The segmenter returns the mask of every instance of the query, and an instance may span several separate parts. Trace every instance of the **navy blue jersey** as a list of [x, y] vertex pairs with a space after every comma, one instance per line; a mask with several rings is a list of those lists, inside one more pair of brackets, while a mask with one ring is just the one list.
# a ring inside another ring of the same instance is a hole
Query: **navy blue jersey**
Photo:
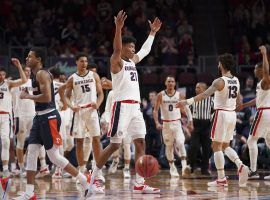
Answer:
[[[43, 101], [43, 103], [39, 102], [35, 102], [35, 110], [38, 111], [42, 111], [48, 109], [53, 109], [57, 108], [55, 106], [55, 102], [54, 89], [52, 76], [47, 70], [43, 70], [49, 73], [51, 78], [51, 101], [49, 102], [44, 103]], [[39, 83], [36, 79], [36, 75], [34, 76], [32, 76], [32, 79], [33, 95], [37, 95], [41, 94], [40, 89]]]

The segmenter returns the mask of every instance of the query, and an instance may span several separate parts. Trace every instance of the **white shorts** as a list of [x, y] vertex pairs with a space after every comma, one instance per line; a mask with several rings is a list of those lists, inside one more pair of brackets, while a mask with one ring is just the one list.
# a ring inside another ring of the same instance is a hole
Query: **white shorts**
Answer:
[[8, 114], [0, 114], [0, 137], [3, 138], [13, 138], [13, 132], [11, 128], [12, 123], [10, 122], [12, 121], [10, 115]]
[[265, 138], [267, 134], [270, 134], [270, 120], [269, 122], [270, 116], [270, 109], [258, 109], [258, 111], [256, 113], [253, 123], [251, 127], [250, 134], [251, 135], [257, 138]]
[[141, 138], [145, 138], [146, 130], [145, 124], [142, 113], [140, 109], [140, 104], [138, 103], [129, 103], [115, 102], [113, 105], [109, 127], [108, 137], [110, 137], [110, 142], [115, 143], [122, 143], [123, 138], [125, 138], [127, 134], [133, 140]]
[[174, 144], [175, 141], [177, 141], [181, 143], [184, 143], [185, 141], [185, 137], [182, 128], [181, 121], [179, 120], [175, 121], [167, 122], [163, 122], [163, 127], [162, 132], [164, 143], [166, 146], [170, 146]]
[[100, 130], [99, 119], [98, 115], [97, 110], [90, 108], [85, 108], [80, 110], [73, 115], [73, 119], [72, 124], [73, 122], [72, 132], [72, 136], [74, 136], [74, 138], [82, 138], [91, 137], [100, 136]]
[[236, 112], [234, 111], [216, 110], [213, 119], [213, 121], [211, 133], [211, 137], [212, 141], [214, 141], [224, 143], [228, 143], [233, 139], [234, 131], [235, 133], [236, 117]]
[[18, 123], [18, 130], [19, 132], [23, 132], [23, 133], [27, 135], [25, 136], [29, 136], [30, 131], [32, 127], [33, 121], [34, 116], [30, 117], [31, 116], [21, 116], [17, 119], [19, 120]]

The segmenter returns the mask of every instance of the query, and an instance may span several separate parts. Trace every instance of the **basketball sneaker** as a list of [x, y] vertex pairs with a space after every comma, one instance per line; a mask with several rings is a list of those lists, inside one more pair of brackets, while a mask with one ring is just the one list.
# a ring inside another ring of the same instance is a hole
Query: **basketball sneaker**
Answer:
[[[85, 197], [89, 197], [92, 194], [103, 194], [105, 193], [104, 189], [105, 188], [101, 186], [99, 180], [95, 179], [92, 185], [89, 184], [88, 188], [85, 191], [84, 195]], [[88, 173], [86, 176], [88, 184], [89, 183], [90, 183], [92, 177], [91, 176], [91, 170], [89, 175]]]
[[214, 181], [210, 182], [207, 183], [207, 186], [210, 187], [223, 187], [221, 186], [227, 187], [228, 186], [228, 182], [226, 177], [222, 178], [224, 179], [218, 179]]
[[256, 172], [258, 171], [254, 171], [254, 172], [250, 170], [248, 175], [248, 179], [252, 180], [253, 179], [259, 179], [260, 177], [258, 173]]
[[50, 173], [48, 166], [45, 167], [47, 168], [42, 169], [36, 174], [35, 178], [42, 178], [51, 174]]
[[170, 173], [171, 177], [179, 177], [179, 174], [176, 167], [174, 163], [173, 163], [170, 168]]
[[0, 190], [1, 198], [3, 200], [5, 200], [10, 189], [11, 183], [11, 179], [7, 177], [8, 178], [0, 178], [1, 184]]
[[182, 177], [185, 178], [189, 178], [191, 175], [191, 170], [190, 166], [185, 166], [187, 167], [182, 168]]
[[246, 187], [246, 185], [249, 175], [249, 168], [243, 164], [239, 167], [238, 171], [239, 179], [239, 186], [242, 187]]
[[151, 187], [147, 185], [143, 182], [144, 183], [139, 183], [136, 181], [134, 182], [133, 193], [151, 194], [155, 194], [160, 193], [160, 189], [158, 188]]
[[114, 160], [113, 161], [110, 166], [108, 172], [109, 174], [113, 174], [117, 171], [118, 163], [120, 163]]
[[123, 170], [123, 174], [124, 178], [128, 178], [127, 179], [131, 177], [129, 168], [124, 168]]
[[96, 179], [102, 182], [103, 183], [105, 183], [105, 179], [103, 175], [102, 170], [99, 170], [98, 175], [97, 173]]
[[270, 175], [266, 176], [265, 175], [264, 180], [270, 180]]
[[11, 175], [9, 171], [10, 170], [4, 170], [3, 173], [3, 177], [7, 178], [11, 177]]
[[12, 199], [15, 200], [37, 200], [37, 197], [35, 193], [34, 193], [31, 195], [29, 195], [24, 192], [22, 195]]
[[62, 171], [60, 167], [56, 167], [54, 174], [52, 176], [53, 179], [58, 179], [62, 178]]

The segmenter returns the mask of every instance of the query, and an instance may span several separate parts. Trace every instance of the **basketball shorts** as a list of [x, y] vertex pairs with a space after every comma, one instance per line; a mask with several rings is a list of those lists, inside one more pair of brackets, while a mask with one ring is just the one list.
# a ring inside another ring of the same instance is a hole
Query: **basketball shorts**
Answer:
[[40, 115], [36, 115], [33, 120], [33, 125], [30, 131], [29, 142], [29, 144], [39, 144], [44, 145], [45, 149], [47, 150], [51, 149], [54, 145], [58, 146], [62, 145], [62, 139], [59, 132], [61, 123], [61, 119], [58, 111], [57, 110], [53, 110], [52, 112], [46, 114]]
[[91, 137], [100, 136], [100, 130], [99, 119], [98, 114], [96, 109], [88, 108], [84, 108], [75, 113], [74, 112], [72, 123], [72, 136], [74, 136], [74, 138], [82, 138]]
[[167, 122], [163, 122], [163, 127], [162, 132], [164, 143], [166, 146], [170, 146], [174, 144], [175, 141], [177, 141], [181, 143], [184, 143], [185, 141], [185, 137], [182, 128], [181, 121], [179, 120], [175, 121]]
[[6, 114], [0, 114], [0, 137], [2, 138], [4, 137], [9, 138], [13, 138], [13, 132], [11, 126], [12, 128], [12, 123], [10, 115], [8, 113]]
[[17, 123], [18, 131], [21, 132], [22, 132], [28, 136], [30, 132], [33, 122], [33, 120], [34, 116], [31, 117], [27, 116], [20, 116], [18, 119]]
[[211, 136], [212, 141], [220, 142], [224, 143], [228, 143], [233, 139], [234, 131], [235, 133], [236, 117], [236, 112], [234, 111], [216, 110], [214, 114], [212, 125]]
[[128, 134], [132, 141], [133, 140], [141, 138], [145, 138], [146, 130], [145, 124], [139, 103], [129, 103], [119, 102], [120, 101], [113, 103], [113, 106], [111, 114], [111, 119], [109, 124], [109, 128], [108, 137], [110, 137], [110, 142], [115, 143], [122, 143], [122, 141]]
[[270, 116], [270, 109], [258, 109], [258, 111], [256, 112], [254, 120], [251, 127], [250, 134], [251, 135], [257, 138], [265, 138], [266, 136], [266, 134], [270, 134], [270, 120], [269, 122]]

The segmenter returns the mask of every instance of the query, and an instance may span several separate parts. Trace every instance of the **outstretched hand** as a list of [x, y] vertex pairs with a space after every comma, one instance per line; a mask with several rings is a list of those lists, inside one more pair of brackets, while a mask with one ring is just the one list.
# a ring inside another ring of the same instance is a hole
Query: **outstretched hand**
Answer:
[[11, 60], [14, 66], [18, 67], [17, 68], [21, 66], [21, 64], [19, 60], [20, 59], [15, 58], [11, 58]]
[[267, 50], [265, 46], [263, 45], [259, 47], [261, 53], [266, 55], [267, 54]]
[[160, 30], [162, 23], [159, 19], [157, 16], [152, 23], [149, 19], [148, 22], [151, 29], [151, 32], [155, 34], [157, 32]]
[[124, 23], [127, 17], [126, 12], [125, 12], [122, 10], [118, 12], [117, 16], [114, 17], [114, 20], [116, 27], [122, 29], [122, 28], [124, 25]]

